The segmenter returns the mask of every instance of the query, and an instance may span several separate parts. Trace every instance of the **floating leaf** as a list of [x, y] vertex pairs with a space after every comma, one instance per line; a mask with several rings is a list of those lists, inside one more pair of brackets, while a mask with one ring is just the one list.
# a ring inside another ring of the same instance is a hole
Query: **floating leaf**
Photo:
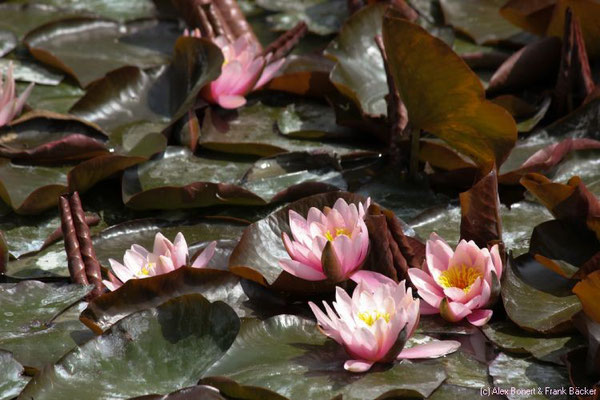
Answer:
[[[301, 126], [297, 128], [288, 121], [282, 120], [289, 111], [289, 108], [269, 106], [258, 102], [255, 104], [235, 110], [226, 110], [208, 109], [205, 114], [199, 144], [205, 148], [222, 152], [246, 154], [260, 156], [270, 156], [289, 151], [326, 151], [342, 155], [351, 154], [355, 152], [368, 150], [366, 145], [350, 143], [325, 143], [315, 140], [303, 140], [291, 138], [281, 134], [277, 127], [285, 128], [283, 134], [301, 130]], [[339, 132], [340, 129], [333, 120], [328, 118], [328, 125], [321, 124], [318, 130], [328, 132]], [[307, 103], [303, 102], [306, 106], [310, 107]]]
[[482, 170], [489, 171], [494, 163], [498, 166], [506, 159], [517, 138], [517, 129], [514, 121], [508, 112], [501, 107], [486, 100], [484, 90], [478, 78], [450, 48], [439, 39], [430, 35], [421, 27], [386, 13], [383, 25], [383, 37], [392, 75], [407, 108], [410, 122], [415, 129], [423, 129], [439, 137], [477, 163]]
[[12, 31], [17, 37], [20, 40], [30, 31], [37, 27], [41, 26], [55, 20], [72, 17], [76, 15], [75, 13], [66, 12], [54, 6], [39, 4], [19, 4], [3, 3], [0, 7], [0, 27], [5, 30]]
[[11, 60], [7, 59], [0, 59], [0, 69], [4, 75], [6, 74], [10, 64], [13, 64], [13, 76], [16, 81], [33, 82], [37, 84], [54, 86], [59, 84], [63, 80], [64, 75], [27, 59], [22, 60], [20, 59]]
[[[537, 363], [533, 358], [518, 358], [501, 352], [496, 359], [490, 364], [489, 369], [490, 374], [493, 378], [494, 386], [508, 391], [506, 395], [509, 400], [525, 399], [547, 399], [551, 393], [545, 391], [555, 389], [565, 388], [570, 387], [566, 368], [550, 364]], [[514, 388], [514, 392], [510, 390]], [[521, 392], [517, 392], [520, 388]]]
[[133, 279], [128, 281], [116, 291], [107, 293], [92, 300], [85, 311], [81, 315], [81, 320], [95, 332], [100, 333], [105, 330], [124, 317], [138, 311], [154, 307], [179, 296], [191, 294], [201, 294], [210, 301], [222, 301], [228, 304], [237, 314], [240, 318], [247, 317], [272, 315], [275, 310], [283, 308], [284, 302], [256, 283], [242, 280], [228, 272], [207, 268], [181, 267], [167, 274], [141, 279]]
[[217, 46], [204, 40], [191, 37], [180, 37], [176, 42], [171, 64], [147, 72], [135, 67], [124, 67], [110, 73], [102, 79], [94, 83], [88, 90], [85, 96], [74, 105], [70, 112], [82, 118], [96, 123], [110, 133], [114, 142], [125, 146], [128, 134], [136, 136], [138, 141], [149, 132], [160, 132], [173, 121], [181, 117], [193, 105], [200, 90], [206, 83], [218, 76], [223, 59], [220, 51]]
[[9, 400], [16, 397], [26, 385], [29, 379], [23, 376], [23, 366], [16, 361], [12, 356], [10, 352], [0, 351], [0, 399], [5, 400]]
[[499, 11], [500, 7], [505, 4], [505, 0], [440, 0], [441, 9], [443, 11], [446, 24], [452, 25], [456, 29], [468, 35], [478, 44], [499, 42], [501, 40], [508, 39], [512, 36], [518, 34], [520, 30], [500, 16]]
[[363, 8], [348, 19], [342, 28], [339, 35], [327, 48], [325, 54], [336, 62], [329, 77], [339, 91], [354, 101], [357, 106], [367, 115], [376, 116], [387, 116], [387, 105], [385, 97], [388, 93], [387, 79], [382, 56], [375, 42], [374, 37], [382, 33], [382, 21], [386, 8], [385, 4], [378, 4]]
[[304, 21], [311, 32], [321, 35], [326, 35], [334, 33], [338, 31], [342, 23], [348, 14], [345, 0], [306, 0], [291, 2], [284, 0], [256, 0], [256, 4], [270, 11], [278, 12], [278, 14], [271, 15], [267, 17], [267, 21], [270, 23], [274, 30], [281, 31], [289, 30], [299, 22]]
[[30, 368], [40, 369], [47, 364], [52, 364], [73, 348], [89, 339], [95, 335], [79, 319], [79, 315], [86, 306], [86, 302], [79, 302], [49, 322], [31, 328], [25, 332], [16, 332], [0, 339], [0, 348], [10, 351], [19, 362]]
[[[110, 20], [104, 20], [84, 18], [73, 18], [47, 24], [28, 33], [24, 40], [31, 54], [42, 62], [63, 71], [74, 78], [84, 88], [110, 71], [129, 65], [143, 68], [147, 68], [168, 63], [168, 58], [175, 41], [181, 33], [177, 24], [169, 21], [151, 20], [131, 22], [123, 25]], [[92, 46], [95, 51], [88, 51]]]
[[212, 387], [205, 385], [199, 385], [182, 389], [163, 396], [164, 395], [147, 395], [129, 399], [130, 400], [192, 400], [196, 399], [209, 400], [227, 400], [220, 395], [218, 390]]
[[544, 292], [527, 285], [522, 279], [517, 276], [513, 262], [509, 262], [505, 269], [502, 282], [502, 298], [507, 315], [515, 323], [522, 328], [531, 331], [538, 332], [543, 334], [564, 332], [572, 327], [571, 317], [581, 310], [581, 304], [575, 295], [561, 297]]
[[265, 388], [291, 399], [329, 398], [342, 395], [344, 399], [368, 399], [391, 396], [407, 396], [428, 397], [442, 382], [447, 375], [436, 361], [415, 363], [408, 362], [396, 363], [392, 367], [374, 368], [368, 373], [358, 375], [343, 370], [344, 361], [348, 358], [342, 347], [319, 332], [314, 322], [290, 315], [279, 315], [262, 322], [255, 320], [244, 320], [239, 336], [224, 357], [205, 372], [201, 383], [214, 385], [227, 395], [226, 386], [219, 385], [218, 379], [212, 379], [213, 376], [224, 376], [234, 380], [239, 384]]
[[[35, 85], [26, 102], [34, 109], [41, 109], [64, 114], [86, 93], [78, 86], [67, 81], [63, 80], [60, 84], [53, 86]], [[22, 93], [28, 85], [24, 83], [17, 83], [17, 92]]]
[[489, 340], [504, 350], [520, 354], [530, 354], [539, 360], [553, 363], [563, 365], [564, 363], [561, 358], [572, 350], [585, 346], [584, 342], [580, 336], [571, 335], [555, 337], [549, 337], [530, 333], [522, 330], [510, 322], [506, 321], [495, 322], [485, 325], [482, 330]]
[[77, 0], [34, 0], [37, 3], [52, 5], [77, 13], [90, 13], [107, 18], [123, 21], [143, 18], [147, 18], [162, 15], [168, 15], [174, 11], [166, 7], [167, 2], [152, 0], [138, 0], [132, 3], [124, 0], [88, 0], [84, 2]]
[[199, 295], [189, 295], [176, 298], [157, 307], [138, 312], [121, 320], [110, 330], [68, 353], [56, 364], [41, 371], [21, 393], [20, 398], [25, 399], [31, 397], [40, 399], [77, 397], [84, 385], [87, 395], [98, 399], [125, 398], [155, 393], [166, 393], [195, 384], [204, 371], [223, 355], [233, 342], [239, 330], [240, 321], [231, 308], [220, 302], [211, 303]]

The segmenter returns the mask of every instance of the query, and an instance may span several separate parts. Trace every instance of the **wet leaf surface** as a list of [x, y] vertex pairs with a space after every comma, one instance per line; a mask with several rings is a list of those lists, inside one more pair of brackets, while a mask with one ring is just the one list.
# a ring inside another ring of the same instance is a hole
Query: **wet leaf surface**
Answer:
[[18, 395], [29, 380], [29, 378], [23, 376], [23, 366], [16, 361], [12, 356], [10, 352], [0, 351], [0, 377], [0, 399], [5, 400], [11, 399]]
[[[143, 69], [168, 63], [171, 50], [176, 39], [181, 33], [177, 23], [158, 20], [137, 21], [122, 25], [109, 20], [82, 18], [74, 18], [51, 23], [30, 32], [24, 39], [32, 55], [41, 61], [61, 70], [76, 79], [83, 88], [92, 82], [103, 77], [106, 73], [124, 66], [136, 66]], [[87, 51], [91, 45], [96, 49], [92, 52]]]
[[203, 383], [213, 384], [220, 388], [213, 376], [226, 376], [243, 385], [250, 385], [268, 389], [288, 398], [327, 398], [338, 395], [343, 395], [344, 399], [376, 398], [385, 394], [389, 396], [427, 396], [442, 383], [446, 375], [436, 361], [414, 362], [402, 362], [386, 368], [375, 368], [367, 374], [354, 374], [343, 370], [343, 364], [348, 357], [338, 344], [327, 338], [318, 331], [314, 322], [290, 315], [281, 315], [262, 322], [255, 320], [244, 320], [239, 336], [224, 357], [204, 373]]
[[[21, 394], [21, 399], [30, 396], [41, 399], [59, 396], [72, 397], [80, 393], [81, 385], [85, 385], [87, 393], [97, 398], [125, 398], [155, 393], [167, 393], [195, 383], [206, 369], [222, 356], [232, 343], [238, 332], [240, 323], [238, 318], [230, 307], [220, 302], [211, 303], [199, 295], [189, 295], [176, 298], [157, 307], [138, 312], [120, 321], [108, 331], [70, 352], [56, 364], [39, 372]], [[117, 388], [112, 384], [116, 379], [121, 382]]]
[[338, 37], [326, 48], [326, 54], [336, 62], [330, 76], [331, 81], [335, 84], [339, 91], [354, 101], [364, 113], [374, 116], [387, 115], [387, 105], [384, 98], [388, 93], [387, 80], [381, 53], [376, 44], [374, 38], [382, 33], [382, 20], [386, 7], [382, 5], [374, 5], [365, 8], [354, 14], [343, 26]]
[[285, 0], [256, 0], [256, 4], [270, 11], [276, 12], [276, 14], [268, 16], [267, 20], [274, 30], [282, 31], [290, 29], [300, 21], [306, 22], [310, 31], [320, 35], [326, 35], [334, 33], [338, 31], [347, 14], [346, 2], [341, 0], [303, 0], [290, 3]]
[[507, 315], [512, 321], [525, 330], [542, 333], [557, 333], [569, 330], [572, 326], [571, 317], [581, 310], [581, 304], [575, 295], [561, 296], [550, 294], [534, 288], [523, 281], [517, 274], [513, 263], [509, 263], [504, 272], [502, 282], [502, 298]]

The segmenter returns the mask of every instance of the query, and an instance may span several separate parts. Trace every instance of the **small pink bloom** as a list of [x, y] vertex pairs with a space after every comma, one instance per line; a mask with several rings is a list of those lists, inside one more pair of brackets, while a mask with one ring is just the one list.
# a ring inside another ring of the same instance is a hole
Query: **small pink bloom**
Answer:
[[453, 352], [461, 345], [457, 341], [437, 341], [403, 350], [404, 345], [417, 328], [419, 317], [419, 299], [413, 299], [411, 288], [405, 289], [405, 280], [398, 283], [378, 273], [362, 270], [351, 276], [358, 284], [351, 297], [340, 287], [336, 287], [336, 301], [332, 303], [335, 311], [325, 302], [323, 302], [327, 315], [311, 301], [309, 305], [316, 317], [322, 332], [340, 344], [352, 358], [343, 365], [345, 369], [352, 372], [365, 372], [376, 362], [385, 362], [389, 363], [401, 358], [427, 358], [438, 357]]
[[[136, 244], [132, 245], [130, 249], [125, 252], [122, 264], [113, 259], [109, 259], [113, 273], [109, 274], [110, 281], [103, 281], [104, 285], [111, 291], [115, 290], [120, 287], [123, 283], [131, 279], [141, 279], [170, 272], [188, 264], [188, 247], [185, 239], [182, 233], [178, 233], [173, 243], [166, 238], [162, 233], [156, 233], [153, 250], [151, 253], [143, 247]], [[209, 244], [197, 258], [191, 266], [197, 268], [202, 268], [206, 266], [214, 254], [216, 246], [216, 242], [214, 241]]]
[[[201, 96], [207, 101], [228, 109], [233, 109], [243, 106], [246, 102], [245, 96], [252, 91], [259, 89], [271, 80], [286, 60], [284, 58], [270, 63], [271, 54], [263, 56], [256, 44], [249, 39], [248, 35], [242, 35], [232, 43], [223, 37], [218, 37], [213, 41], [221, 48], [224, 58], [220, 76], [202, 89]], [[185, 36], [201, 37], [200, 31], [197, 29], [191, 32], [184, 31]]]
[[440, 313], [444, 318], [452, 322], [457, 322], [466, 317], [469, 322], [476, 326], [481, 326], [488, 322], [492, 315], [492, 311], [486, 308], [490, 300], [493, 287], [493, 272], [499, 282], [502, 275], [502, 264], [497, 244], [493, 246], [489, 252], [486, 248], [481, 249], [472, 241], [461, 240], [454, 252], [445, 241], [433, 232], [426, 244], [426, 263], [423, 269], [413, 268], [409, 269], [408, 273], [412, 283], [418, 290], [418, 294], [424, 301], [421, 307], [421, 313], [426, 314]]
[[17, 98], [15, 90], [15, 82], [13, 78], [13, 67], [12, 62], [10, 62], [8, 68], [6, 79], [3, 86], [3, 77], [0, 73], [0, 127], [10, 123], [21, 111], [25, 103], [33, 88], [34, 84], [32, 83], [28, 86], [22, 94]]
[[369, 234], [364, 221], [365, 211], [369, 206], [370, 198], [365, 205], [359, 203], [358, 207], [354, 204], [347, 204], [344, 199], [339, 198], [332, 208], [326, 207], [324, 212], [314, 207], [310, 209], [306, 219], [293, 210], [289, 210], [289, 224], [294, 241], [286, 233], [282, 234], [283, 242], [291, 259], [281, 259], [278, 264], [287, 272], [300, 278], [312, 281], [330, 279], [337, 282], [347, 279], [353, 272], [359, 268], [365, 259], [369, 248]]

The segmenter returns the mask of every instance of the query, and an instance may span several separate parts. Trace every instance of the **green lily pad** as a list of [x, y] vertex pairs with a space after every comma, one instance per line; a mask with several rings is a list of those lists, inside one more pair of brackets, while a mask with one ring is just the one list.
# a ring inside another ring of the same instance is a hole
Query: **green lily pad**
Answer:
[[585, 342], [581, 336], [570, 335], [557, 337], [550, 337], [533, 334], [522, 330], [510, 322], [506, 321], [498, 321], [486, 325], [481, 329], [489, 339], [503, 350], [521, 354], [530, 354], [539, 360], [564, 365], [561, 357], [573, 350], [585, 346]]
[[48, 5], [38, 4], [17, 4], [5, 3], [0, 6], [0, 28], [5, 30], [12, 31], [20, 41], [30, 31], [35, 28], [56, 20], [75, 16], [77, 14], [70, 12], [66, 12], [59, 8]]
[[10, 261], [7, 268], [6, 275], [13, 278], [26, 279], [59, 278], [67, 278], [70, 276], [68, 268], [68, 263], [63, 241], [60, 241], [31, 256], [26, 256], [22, 257], [17, 260]]
[[17, 45], [17, 39], [15, 35], [11, 31], [0, 29], [0, 58], [7, 54], [11, 52]]
[[56, 167], [26, 166], [13, 164], [7, 159], [0, 159], [0, 196], [4, 202], [19, 214], [34, 214], [55, 206], [57, 203], [57, 199], [60, 194], [67, 192], [67, 174], [71, 167]]
[[27, 384], [30, 378], [23, 376], [23, 366], [17, 362], [9, 352], [4, 351], [0, 351], [0, 400], [9, 400], [15, 398]]
[[382, 34], [382, 21], [386, 8], [385, 4], [378, 4], [363, 8], [350, 17], [342, 28], [339, 35], [326, 49], [326, 55], [337, 62], [330, 74], [330, 79], [340, 91], [355, 102], [365, 114], [376, 117], [387, 115], [387, 104], [385, 98], [388, 92], [387, 78], [381, 53], [374, 40], [374, 36]]
[[334, 110], [330, 107], [324, 104], [314, 102], [302, 101], [304, 102], [293, 103], [289, 105], [282, 111], [277, 120], [277, 127], [282, 134], [290, 138], [307, 139], [351, 139], [356, 138], [356, 133], [351, 129], [337, 125]]
[[63, 80], [64, 75], [41, 65], [28, 60], [18, 60], [0, 59], [0, 70], [5, 75], [11, 62], [13, 67], [13, 76], [16, 81], [33, 82], [37, 84], [56, 86]]
[[[481, 396], [481, 390], [479, 389], [467, 388], [450, 384], [444, 383], [427, 399], [430, 400], [445, 400], [468, 399], [473, 399], [477, 398]], [[485, 397], [495, 400], [500, 400], [504, 399], [504, 397], [493, 395]]]
[[[285, 152], [296, 151], [313, 151], [328, 152], [345, 155], [370, 149], [364, 144], [336, 142], [324, 143], [320, 141], [295, 139], [292, 135], [282, 135], [278, 129], [281, 125], [281, 118], [289, 112], [289, 108], [272, 106], [259, 102], [236, 110], [212, 109], [206, 111], [199, 140], [199, 144], [205, 148], [221, 152], [234, 153], [262, 156], [270, 156]], [[321, 125], [320, 131], [335, 132], [341, 129], [334, 124]], [[285, 128], [289, 134], [291, 128], [289, 124]]]
[[181, 267], [167, 274], [141, 279], [131, 280], [115, 291], [104, 294], [92, 300], [85, 311], [81, 315], [81, 320], [97, 333], [103, 332], [119, 320], [132, 313], [159, 305], [178, 296], [193, 294], [201, 294], [210, 301], [222, 301], [228, 304], [240, 318], [247, 317], [267, 317], [275, 314], [279, 311], [284, 310], [285, 302], [256, 283], [242, 280], [228, 272], [207, 268]]
[[[32, 108], [37, 109], [46, 110], [58, 113], [66, 113], [85, 93], [81, 88], [67, 81], [63, 81], [55, 86], [39, 85], [35, 85], [30, 95], [26, 101]], [[17, 92], [22, 93], [29, 84], [17, 82]]]
[[219, 385], [218, 380], [209, 378], [215, 376], [224, 376], [234, 380], [239, 384], [265, 388], [292, 399], [324, 399], [342, 395], [344, 399], [368, 399], [403, 396], [427, 397], [442, 383], [446, 376], [442, 368], [436, 368], [437, 362], [400, 362], [388, 367], [375, 366], [369, 373], [356, 374], [345, 371], [342, 366], [348, 357], [341, 346], [319, 332], [314, 322], [290, 315], [279, 315], [262, 322], [255, 320], [245, 320], [236, 341], [222, 358], [205, 372], [201, 383], [214, 385], [227, 395], [226, 388]]
[[506, 2], [502, 0], [440, 0], [440, 4], [443, 11], [446, 23], [471, 37], [477, 44], [492, 43], [507, 39], [521, 32], [521, 29], [512, 24], [500, 15], [499, 10]]
[[560, 297], [534, 288], [525, 283], [517, 274], [515, 270], [514, 261], [510, 260], [504, 270], [502, 280], [502, 298], [507, 315], [513, 322], [523, 329], [544, 334], [564, 332], [572, 327], [571, 318], [581, 310], [581, 304], [576, 296], [572, 295]]
[[92, 287], [80, 285], [67, 285], [47, 284], [37, 281], [25, 281], [15, 284], [0, 284], [0, 301], [2, 305], [2, 320], [0, 320], [0, 340], [8, 339], [33, 333], [44, 329], [56, 316], [89, 293]]
[[79, 320], [79, 316], [86, 306], [86, 302], [79, 302], [47, 323], [35, 329], [31, 329], [24, 333], [15, 333], [0, 339], [0, 348], [12, 352], [16, 360], [30, 368], [40, 369], [47, 364], [52, 364], [72, 349], [93, 337], [93, 333]]
[[207, 369], [226, 352], [233, 342], [239, 330], [240, 322], [234, 311], [224, 303], [219, 302], [211, 303], [200, 295], [188, 295], [173, 299], [157, 307], [138, 312], [121, 320], [108, 331], [68, 353], [56, 364], [41, 371], [21, 393], [20, 399], [75, 398], [81, 394], [82, 387], [85, 387], [86, 395], [98, 399], [126, 398], [147, 394], [166, 393], [194, 384]]
[[200, 90], [205, 84], [219, 75], [221, 65], [223, 61], [222, 54], [217, 46], [205, 40], [192, 37], [180, 37], [175, 44], [174, 54], [169, 65], [146, 71], [136, 67], [124, 67], [110, 73], [90, 87], [85, 96], [78, 101], [69, 112], [97, 124], [111, 134], [111, 142], [125, 147], [128, 141], [127, 137], [133, 135], [135, 141], [140, 141], [148, 133], [159, 133], [172, 122], [178, 119], [193, 105]]
[[[73, 77], [84, 88], [92, 82], [103, 77], [106, 73], [124, 66], [134, 66], [146, 68], [167, 64], [175, 41], [181, 34], [178, 24], [170, 21], [162, 20], [147, 20], [131, 22], [123, 25], [113, 21], [87, 18], [71, 18], [47, 24], [28, 33], [24, 40], [31, 54], [40, 61], [58, 69]], [[88, 51], [91, 47], [95, 51]]]
[[107, 18], [123, 21], [144, 18], [148, 18], [163, 15], [166, 11], [173, 12], [165, 7], [168, 3], [164, 1], [148, 0], [136, 0], [134, 3], [126, 0], [87, 0], [84, 2], [77, 0], [34, 0], [30, 2], [41, 4], [46, 4], [60, 7], [61, 9], [76, 13], [92, 14]]
[[256, 0], [257, 5], [270, 11], [277, 12], [276, 14], [268, 16], [267, 19], [273, 30], [282, 31], [290, 29], [298, 23], [302, 21], [306, 22], [309, 31], [321, 35], [328, 35], [337, 32], [348, 14], [346, 1], [342, 0], [302, 0], [291, 2], [284, 0]]
[[345, 188], [346, 184], [341, 174], [335, 157], [325, 154], [291, 153], [252, 162], [245, 158], [232, 158], [217, 154], [205, 153], [196, 157], [187, 147], [169, 146], [165, 152], [151, 160], [126, 171], [123, 178], [123, 198], [126, 205], [135, 209], [171, 209], [204, 207], [219, 204], [242, 205], [263, 205], [273, 201], [290, 201], [306, 195]]
[[[532, 358], [519, 358], [508, 355], [504, 353], [500, 353], [496, 359], [490, 364], [489, 369], [490, 374], [493, 378], [494, 386], [507, 391], [506, 395], [509, 400], [534, 399], [548, 399], [556, 400], [569, 398], [565, 395], [553, 395], [544, 391], [555, 389], [568, 388], [570, 385], [566, 368], [550, 364], [545, 364], [537, 362]], [[517, 392], [520, 388], [521, 392]]]
[[205, 385], [198, 385], [178, 390], [166, 395], [147, 395], [128, 399], [131, 400], [192, 400], [196, 399], [209, 400], [227, 400], [220, 395], [218, 390], [212, 387]]

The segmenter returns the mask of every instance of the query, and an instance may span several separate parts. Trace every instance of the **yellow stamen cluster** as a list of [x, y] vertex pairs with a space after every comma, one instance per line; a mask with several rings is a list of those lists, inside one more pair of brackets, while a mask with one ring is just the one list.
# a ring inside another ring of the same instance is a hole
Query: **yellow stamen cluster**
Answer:
[[389, 323], [390, 319], [390, 314], [386, 312], [381, 313], [383, 312], [376, 311], [372, 310], [374, 311], [367, 311], [358, 313], [358, 317], [363, 321], [369, 326], [372, 326], [379, 318], [384, 319], [386, 323]]
[[330, 241], [332, 241], [337, 237], [341, 235], [348, 236], [346, 237], [351, 238], [352, 233], [345, 228], [336, 228], [335, 234], [334, 235], [329, 231], [326, 232], [325, 237]]
[[151, 271], [154, 269], [155, 265], [155, 263], [148, 263], [143, 267], [141, 268], [140, 273], [140, 274], [145, 276], [149, 276]]
[[459, 266], [453, 266], [442, 272], [438, 280], [439, 284], [445, 288], [455, 287], [468, 292], [476, 280], [483, 277], [480, 271], [472, 267], [468, 267], [463, 264]]

